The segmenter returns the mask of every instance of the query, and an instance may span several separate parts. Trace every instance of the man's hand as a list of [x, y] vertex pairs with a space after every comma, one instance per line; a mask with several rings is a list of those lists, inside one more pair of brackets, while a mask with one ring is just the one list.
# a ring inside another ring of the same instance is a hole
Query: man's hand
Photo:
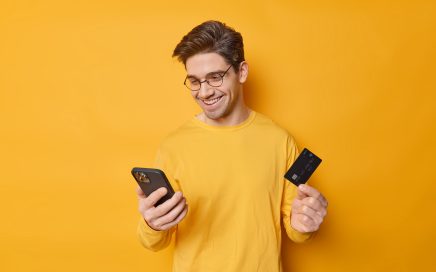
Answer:
[[137, 189], [137, 193], [139, 202], [139, 211], [147, 223], [152, 229], [157, 230], [167, 230], [176, 225], [186, 216], [188, 208], [186, 201], [181, 192], [176, 192], [171, 199], [169, 199], [160, 205], [154, 208], [155, 203], [161, 199], [167, 193], [167, 189], [163, 187], [158, 189], [146, 197], [144, 193], [138, 185]]
[[291, 227], [296, 230], [303, 233], [318, 231], [319, 227], [327, 213], [326, 208], [327, 210], [328, 203], [324, 196], [320, 193], [314, 188], [304, 184], [300, 184], [298, 188], [298, 194], [294, 200], [292, 204], [291, 223]]

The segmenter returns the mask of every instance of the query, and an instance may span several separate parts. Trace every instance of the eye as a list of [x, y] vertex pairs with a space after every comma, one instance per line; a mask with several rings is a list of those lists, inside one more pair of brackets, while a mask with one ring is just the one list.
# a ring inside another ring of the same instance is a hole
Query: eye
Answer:
[[191, 85], [199, 85], [200, 83], [198, 82], [200, 81], [194, 78], [188, 78], [188, 83]]
[[221, 81], [222, 77], [220, 74], [212, 74], [208, 76], [207, 79], [210, 82], [217, 82]]

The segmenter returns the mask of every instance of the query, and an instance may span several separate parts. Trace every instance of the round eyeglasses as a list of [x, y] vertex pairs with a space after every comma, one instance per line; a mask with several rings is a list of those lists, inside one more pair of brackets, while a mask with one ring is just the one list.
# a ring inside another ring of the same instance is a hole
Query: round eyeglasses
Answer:
[[231, 64], [227, 69], [226, 71], [222, 72], [221, 71], [208, 73], [205, 78], [205, 80], [201, 81], [198, 79], [192, 76], [188, 76], [185, 78], [184, 85], [189, 89], [192, 91], [197, 91], [201, 89], [201, 84], [206, 82], [209, 86], [214, 87], [220, 87], [223, 83], [223, 79], [225, 75], [229, 70], [232, 66]]

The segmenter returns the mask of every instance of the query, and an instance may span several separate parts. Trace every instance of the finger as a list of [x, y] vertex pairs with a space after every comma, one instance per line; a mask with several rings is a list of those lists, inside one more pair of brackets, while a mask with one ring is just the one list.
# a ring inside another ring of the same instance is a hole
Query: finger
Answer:
[[162, 187], [152, 192], [145, 200], [146, 206], [149, 208], [154, 206], [162, 197], [166, 195], [167, 191], [168, 190], [164, 187]]
[[310, 232], [308, 227], [307, 227], [301, 223], [300, 222], [296, 222], [298, 223], [291, 224], [291, 227], [295, 230], [301, 233], [306, 233]]
[[169, 199], [167, 200], [163, 203], [156, 207], [156, 209], [155, 213], [156, 217], [160, 217], [166, 214], [176, 206], [183, 198], [183, 194], [179, 191], [178, 191]]
[[298, 188], [304, 193], [308, 196], [313, 197], [321, 201], [322, 205], [326, 207], [327, 207], [328, 204], [326, 199], [325, 198], [320, 192], [313, 187], [310, 186], [306, 184], [301, 184]]
[[328, 206], [328, 202], [326, 198], [321, 194], [320, 193], [320, 197], [319, 199], [325, 208], [329, 207]]
[[298, 210], [303, 204], [302, 200], [295, 198], [292, 203], [291, 210], [291, 211], [296, 210]]
[[178, 224], [186, 215], [188, 211], [188, 204], [187, 206], [186, 204], [184, 209], [173, 222], [167, 224], [162, 226], [162, 230], [167, 230]]
[[295, 214], [293, 220], [290, 221], [292, 222], [291, 226], [295, 229], [301, 232], [310, 232], [314, 230], [316, 226], [315, 221], [314, 223], [313, 219], [306, 215], [302, 214]]
[[[305, 200], [299, 200], [295, 199], [293, 203], [291, 208], [291, 212], [292, 216], [301, 214], [305, 215], [309, 215], [317, 220], [322, 222], [322, 221], [318, 219], [323, 219], [327, 212], [326, 211], [321, 205], [321, 210], [316, 210], [309, 206], [304, 203], [306, 202], [308, 198], [303, 199]], [[316, 213], [316, 216], [313, 214]]]
[[327, 213], [326, 208], [322, 205], [320, 201], [312, 197], [307, 197], [302, 200], [296, 199], [294, 199], [294, 200], [291, 207], [291, 212], [300, 213], [301, 213], [302, 208], [303, 206], [307, 206], [314, 210], [316, 212], [322, 217], [324, 217]]
[[310, 186], [306, 184], [301, 184], [300, 186], [299, 184], [299, 189], [307, 195], [316, 198], [318, 198], [320, 194], [315, 188]]
[[166, 214], [154, 220], [153, 224], [160, 227], [162, 226], [172, 222], [184, 209], [186, 205], [186, 200], [183, 198], [175, 207]]
[[301, 200], [302, 205], [305, 205], [311, 208], [316, 211], [316, 212], [322, 216], [325, 216], [326, 212], [324, 205], [322, 205], [321, 201], [312, 197], [306, 197], [305, 199]]
[[320, 225], [322, 223], [323, 219], [323, 218], [318, 212], [311, 208], [306, 205], [303, 205], [299, 210], [295, 212], [296, 215], [300, 214], [308, 216], [309, 218], [313, 220], [316, 225]]
[[302, 191], [300, 187], [301, 185], [297, 188], [297, 194], [296, 199], [302, 200], [306, 197], [309, 196], [303, 191]]
[[136, 188], [136, 192], [139, 198], [144, 198], [146, 197], [145, 194], [140, 187], [141, 186], [137, 186]]
[[300, 221], [306, 228], [306, 230], [310, 231], [314, 231], [318, 229], [320, 224], [317, 220], [312, 217], [305, 214], [298, 214], [302, 217], [299, 217]]

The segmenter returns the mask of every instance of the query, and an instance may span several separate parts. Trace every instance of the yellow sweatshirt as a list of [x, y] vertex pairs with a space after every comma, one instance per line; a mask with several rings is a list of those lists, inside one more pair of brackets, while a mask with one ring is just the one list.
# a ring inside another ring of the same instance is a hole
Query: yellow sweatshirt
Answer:
[[165, 172], [175, 191], [182, 191], [188, 203], [188, 214], [178, 225], [167, 231], [156, 231], [150, 228], [141, 216], [138, 227], [138, 237], [143, 246], [154, 251], [162, 249], [170, 243], [172, 234], [176, 233], [173, 271], [205, 272], [250, 271], [263, 271], [267, 272], [282, 271], [281, 260], [281, 219], [290, 239], [296, 242], [303, 242], [310, 237], [311, 233], [302, 234], [292, 229], [290, 225], [291, 204], [297, 188], [283, 177], [287, 170], [299, 154], [293, 138], [284, 130], [263, 115], [253, 111], [244, 122], [234, 126], [221, 127], [208, 125], [197, 119], [193, 118], [167, 137], [162, 143], [157, 155], [155, 166]]

